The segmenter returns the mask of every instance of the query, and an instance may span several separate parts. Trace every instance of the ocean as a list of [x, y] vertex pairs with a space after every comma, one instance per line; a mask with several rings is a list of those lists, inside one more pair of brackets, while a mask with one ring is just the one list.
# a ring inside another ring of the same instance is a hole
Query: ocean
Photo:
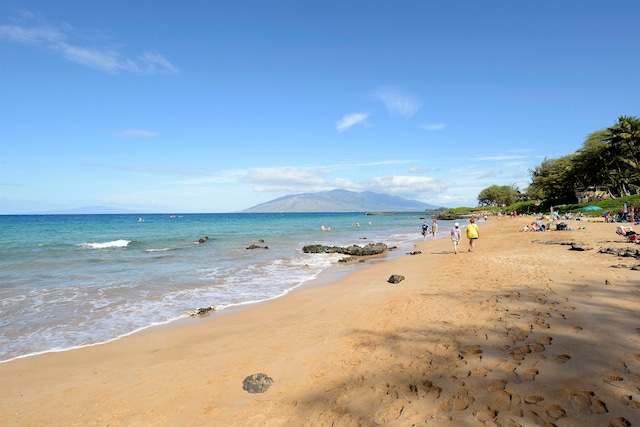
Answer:
[[[336, 262], [344, 255], [330, 254], [304, 254], [301, 247], [311, 244], [346, 246], [380, 242], [399, 247], [387, 256], [393, 257], [412, 249], [415, 242], [421, 240], [421, 226], [426, 213], [387, 215], [365, 215], [361, 213], [255, 214], [223, 214], [67, 215], [0, 215], [0, 362], [45, 352], [60, 351], [108, 342], [145, 329], [187, 318], [194, 309], [212, 306], [218, 311], [277, 298], [314, 279], [326, 269], [346, 267]], [[451, 223], [440, 220], [439, 235], [448, 234]], [[320, 229], [323, 225], [332, 229], [326, 233]], [[246, 249], [251, 245], [260, 246], [255, 249]]]

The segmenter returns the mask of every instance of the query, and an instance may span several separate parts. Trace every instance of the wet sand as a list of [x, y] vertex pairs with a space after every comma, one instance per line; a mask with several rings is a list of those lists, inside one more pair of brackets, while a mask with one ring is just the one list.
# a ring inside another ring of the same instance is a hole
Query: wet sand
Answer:
[[[615, 234], [615, 223], [569, 222], [572, 231], [519, 232], [531, 219], [505, 219], [480, 222], [480, 235], [475, 252], [469, 253], [465, 240], [458, 255], [453, 254], [450, 239], [419, 241], [414, 249], [422, 253], [402, 256], [385, 262], [375, 261], [332, 284], [301, 289], [279, 299], [225, 315], [141, 333], [107, 344], [58, 353], [50, 353], [0, 364], [0, 415], [3, 425], [254, 426], [414, 426], [492, 426], [615, 426], [640, 425], [640, 271], [631, 270], [640, 260], [599, 253], [599, 248], [639, 248]], [[274, 380], [267, 392], [252, 394], [242, 389], [244, 377], [260, 372]], [[571, 241], [591, 246], [591, 251], [571, 250]], [[392, 273], [406, 276], [398, 285], [386, 282]]]

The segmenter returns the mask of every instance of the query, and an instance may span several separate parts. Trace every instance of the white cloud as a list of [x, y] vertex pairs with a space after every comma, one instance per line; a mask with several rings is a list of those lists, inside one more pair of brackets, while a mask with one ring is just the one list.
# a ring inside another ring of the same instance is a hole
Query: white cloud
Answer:
[[15, 25], [0, 25], [0, 39], [3, 39], [24, 44], [33, 45], [40, 45], [44, 43], [60, 43], [64, 40], [64, 35], [56, 29], [48, 27], [32, 28], [27, 28]]
[[424, 125], [423, 124], [422, 128], [428, 131], [435, 131], [445, 129], [446, 125], [443, 123], [432, 123]]
[[45, 24], [41, 24], [38, 26], [32, 27], [16, 25], [0, 25], [0, 39], [27, 45], [45, 48], [61, 55], [68, 60], [79, 64], [105, 72], [115, 74], [122, 71], [131, 72], [139, 74], [176, 74], [177, 70], [165, 57], [158, 53], [151, 51], [143, 53], [135, 60], [120, 57], [119, 53], [115, 51], [101, 48], [89, 47], [68, 42], [69, 35], [64, 31]]
[[369, 114], [365, 113], [354, 113], [352, 114], [347, 114], [340, 120], [336, 124], [336, 128], [338, 131], [340, 133], [357, 124], [366, 120]]
[[377, 90], [373, 95], [374, 99], [382, 101], [390, 114], [405, 117], [410, 117], [422, 106], [422, 102], [417, 98], [401, 89], [388, 87]]

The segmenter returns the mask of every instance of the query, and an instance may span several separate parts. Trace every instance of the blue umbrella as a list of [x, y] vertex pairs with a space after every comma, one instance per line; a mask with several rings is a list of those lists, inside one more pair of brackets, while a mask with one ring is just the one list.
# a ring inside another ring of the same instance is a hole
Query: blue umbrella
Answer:
[[589, 205], [589, 206], [583, 208], [582, 210], [587, 212], [590, 211], [597, 211], [602, 210], [604, 209], [598, 206], [593, 205]]

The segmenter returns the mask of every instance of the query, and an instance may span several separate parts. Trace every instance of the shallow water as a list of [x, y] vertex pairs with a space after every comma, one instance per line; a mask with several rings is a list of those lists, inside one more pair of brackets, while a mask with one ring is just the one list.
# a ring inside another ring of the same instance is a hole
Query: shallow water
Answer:
[[[0, 216], [0, 362], [48, 351], [56, 351], [105, 342], [156, 325], [167, 323], [187, 316], [195, 308], [213, 306], [220, 309], [276, 298], [317, 277], [320, 272], [335, 265], [341, 254], [302, 254], [303, 245], [319, 244], [344, 246], [379, 242], [399, 246], [399, 252], [412, 247], [413, 242], [422, 239], [420, 228], [425, 214], [374, 215], [334, 213], [330, 214], [251, 214], [117, 215], [68, 215]], [[245, 249], [251, 244], [269, 247], [250, 250]], [[331, 226], [331, 232], [321, 232], [321, 225]], [[440, 233], [447, 229], [447, 221], [440, 224]], [[201, 244], [197, 240], [206, 236], [208, 240]]]

